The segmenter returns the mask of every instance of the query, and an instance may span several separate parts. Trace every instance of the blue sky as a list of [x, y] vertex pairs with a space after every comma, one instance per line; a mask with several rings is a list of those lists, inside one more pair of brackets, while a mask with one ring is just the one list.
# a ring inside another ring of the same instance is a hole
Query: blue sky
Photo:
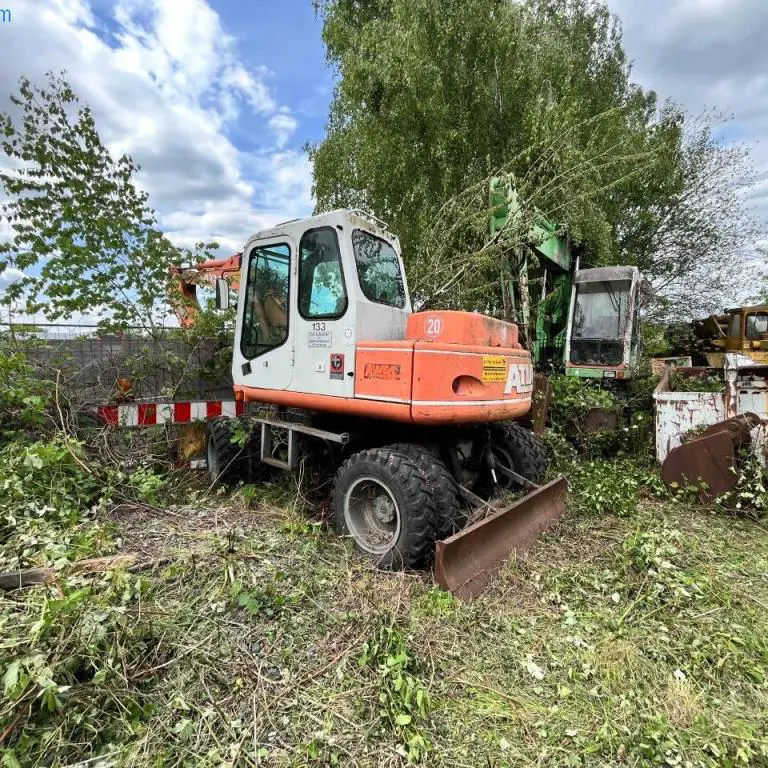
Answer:
[[315, 14], [309, 0], [286, 0], [282, 2], [271, 0], [253, 0], [246, 2], [239, 0], [216, 0], [210, 4], [217, 11], [226, 27], [233, 30], [244, 29], [248, 32], [239, 39], [242, 57], [249, 67], [267, 66], [273, 72], [269, 80], [277, 94], [289, 104], [299, 119], [298, 140], [316, 142], [322, 138], [332, 87], [332, 75], [326, 64], [325, 51], [321, 38], [322, 24]]
[[281, 220], [311, 213], [311, 168], [303, 147], [322, 138], [333, 83], [321, 38], [321, 27], [309, 0], [252, 0], [13, 0], [13, 22], [0, 27], [0, 110], [10, 107], [5, 98], [22, 74], [41, 81], [46, 71], [64, 69], [76, 92], [93, 107], [100, 133], [114, 154], [129, 152], [142, 167], [138, 180], [159, 212], [161, 227], [181, 246], [215, 238], [228, 252], [238, 248], [250, 233]]
[[[115, 153], [129, 152], [143, 167], [137, 181], [149, 192], [165, 232], [181, 246], [216, 238], [228, 252], [240, 247], [250, 233], [278, 221], [311, 213], [311, 167], [302, 147], [322, 137], [333, 84], [311, 0], [0, 0], [13, 14], [12, 24], [0, 24], [0, 111], [10, 108], [6, 98], [22, 74], [41, 81], [46, 71], [66, 69], [76, 92], [93, 107], [101, 135]], [[638, 82], [697, 111], [716, 105], [735, 116], [727, 131], [754, 146], [755, 158], [763, 176], [752, 195], [759, 214], [768, 222], [768, 148], [759, 142], [768, 130], [768, 1], [759, 0], [607, 0], [623, 21], [626, 44]], [[0, 222], [0, 239], [9, 234]]]

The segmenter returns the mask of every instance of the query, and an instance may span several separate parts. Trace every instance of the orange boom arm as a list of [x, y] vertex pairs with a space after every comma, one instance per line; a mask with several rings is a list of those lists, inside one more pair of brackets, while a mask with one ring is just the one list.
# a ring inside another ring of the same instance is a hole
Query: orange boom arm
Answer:
[[204, 261], [194, 265], [184, 267], [180, 266], [171, 266], [170, 271], [170, 280], [169, 301], [172, 306], [181, 326], [187, 328], [194, 326], [200, 309], [199, 301], [197, 295], [197, 286], [202, 285], [212, 286], [218, 278], [227, 279], [233, 289], [238, 290], [242, 253], [237, 253], [227, 258]]

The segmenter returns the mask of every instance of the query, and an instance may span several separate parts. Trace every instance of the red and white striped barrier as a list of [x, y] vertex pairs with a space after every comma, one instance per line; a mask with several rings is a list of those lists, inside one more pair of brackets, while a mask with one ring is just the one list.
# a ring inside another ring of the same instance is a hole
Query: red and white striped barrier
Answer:
[[105, 424], [120, 427], [136, 427], [153, 426], [172, 423], [181, 424], [210, 420], [218, 416], [236, 417], [245, 413], [245, 402], [213, 400], [166, 403], [131, 403], [104, 405], [98, 407], [98, 416]]

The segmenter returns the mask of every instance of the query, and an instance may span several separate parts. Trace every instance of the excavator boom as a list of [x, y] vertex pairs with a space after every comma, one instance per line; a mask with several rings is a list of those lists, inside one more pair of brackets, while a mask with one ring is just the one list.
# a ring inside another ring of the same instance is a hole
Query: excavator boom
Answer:
[[169, 301], [182, 327], [189, 328], [194, 326], [200, 309], [200, 304], [197, 295], [197, 287], [201, 285], [213, 286], [218, 279], [226, 279], [233, 289], [237, 290], [239, 286], [242, 253], [237, 253], [227, 258], [207, 260], [194, 265], [186, 266], [173, 266], [170, 270], [170, 280]]

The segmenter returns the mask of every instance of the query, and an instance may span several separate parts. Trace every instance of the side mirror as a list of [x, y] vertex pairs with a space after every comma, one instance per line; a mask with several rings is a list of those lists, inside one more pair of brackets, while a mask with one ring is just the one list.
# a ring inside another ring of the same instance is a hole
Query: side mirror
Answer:
[[227, 280], [223, 278], [218, 278], [215, 285], [216, 293], [215, 305], [217, 310], [225, 310], [229, 309], [229, 284]]

